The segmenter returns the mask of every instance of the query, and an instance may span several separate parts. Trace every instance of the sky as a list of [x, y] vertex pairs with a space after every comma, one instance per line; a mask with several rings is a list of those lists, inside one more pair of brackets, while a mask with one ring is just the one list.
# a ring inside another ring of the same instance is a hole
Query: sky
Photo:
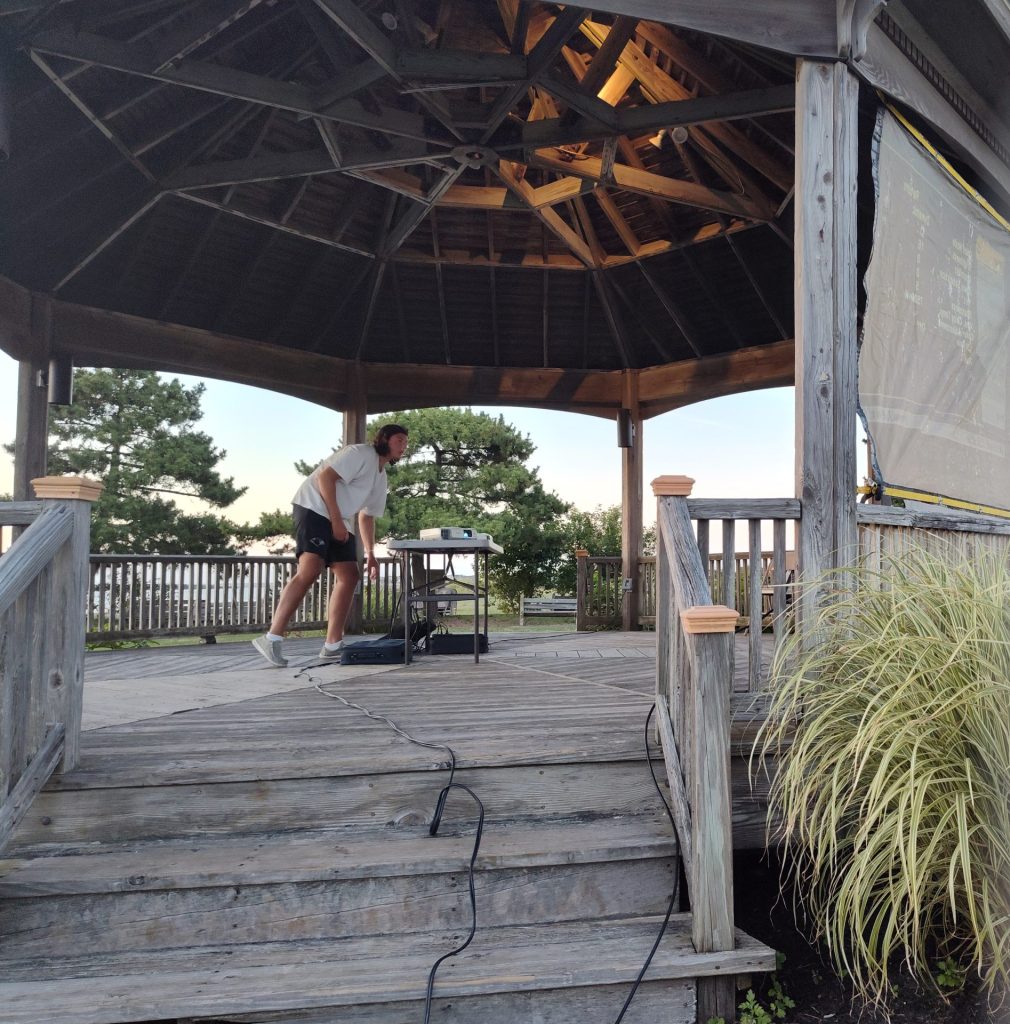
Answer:
[[[658, 475], [679, 474], [695, 477], [695, 497], [789, 497], [793, 495], [794, 389], [789, 387], [747, 393], [698, 403], [644, 422], [645, 523], [651, 523], [655, 517], [649, 482]], [[256, 521], [261, 512], [287, 506], [301, 479], [292, 465], [298, 459], [313, 461], [322, 457], [340, 440], [342, 415], [298, 399], [238, 384], [178, 375], [187, 385], [201, 381], [206, 385], [200, 427], [227, 453], [219, 469], [249, 491], [225, 512], [233, 521]], [[546, 488], [584, 511], [621, 503], [621, 457], [614, 420], [584, 415], [532, 409], [474, 407], [503, 417], [533, 440], [537, 448], [530, 463], [538, 467]], [[17, 394], [17, 363], [0, 352], [0, 444], [14, 441]], [[0, 450], [0, 493], [10, 493], [13, 476], [13, 458]]]

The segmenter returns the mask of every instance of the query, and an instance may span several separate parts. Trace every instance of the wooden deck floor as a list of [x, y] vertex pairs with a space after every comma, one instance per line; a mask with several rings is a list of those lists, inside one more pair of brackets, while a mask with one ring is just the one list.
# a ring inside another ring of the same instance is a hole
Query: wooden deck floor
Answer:
[[[85, 731], [297, 691], [312, 685], [300, 671], [312, 665], [319, 646], [319, 640], [294, 640], [285, 644], [290, 666], [283, 671], [268, 667], [247, 643], [200, 645], [130, 651], [98, 651], [87, 655], [83, 723]], [[522, 666], [535, 677], [546, 674], [646, 695], [654, 691], [655, 657], [655, 633], [511, 633], [492, 634], [489, 652], [476, 667], [468, 656], [422, 658], [410, 669], [428, 678], [432, 672], [483, 679], [490, 666]], [[313, 671], [312, 676], [339, 684], [403, 670], [401, 666], [322, 666]], [[737, 637], [736, 675], [738, 684], [745, 683], [746, 637]], [[747, 695], [737, 698], [736, 707], [743, 711], [751, 700]]]

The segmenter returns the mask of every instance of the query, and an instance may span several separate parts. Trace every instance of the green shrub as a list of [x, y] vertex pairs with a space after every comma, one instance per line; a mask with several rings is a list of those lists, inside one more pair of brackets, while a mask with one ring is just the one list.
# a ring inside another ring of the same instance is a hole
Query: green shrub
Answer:
[[914, 976], [937, 988], [933, 968], [938, 957], [976, 966], [987, 989], [1002, 989], [1010, 974], [1010, 576], [1006, 562], [986, 551], [969, 559], [951, 549], [933, 553], [915, 548], [873, 569], [864, 567], [821, 581], [828, 595], [813, 625], [817, 641], [805, 652], [797, 635], [783, 645], [772, 666], [772, 707], [754, 748], [752, 766], [775, 754], [779, 764], [772, 782], [770, 821], [778, 822], [788, 868], [817, 936], [824, 941], [839, 973], [847, 973], [860, 996], [883, 1005], [890, 994], [888, 965], [901, 955]]

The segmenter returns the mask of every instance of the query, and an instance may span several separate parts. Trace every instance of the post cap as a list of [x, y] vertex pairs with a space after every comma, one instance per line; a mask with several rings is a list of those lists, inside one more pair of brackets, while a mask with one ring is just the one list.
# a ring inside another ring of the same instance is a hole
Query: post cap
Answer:
[[670, 496], [690, 496], [695, 479], [681, 475], [665, 475], [653, 479], [651, 484], [655, 497]]
[[84, 500], [93, 502], [98, 500], [104, 489], [104, 485], [100, 482], [89, 478], [77, 476], [49, 476], [30, 480], [38, 499], [73, 499]]
[[588, 549], [581, 548], [577, 548], [574, 553], [577, 558], [581, 558], [588, 557], [589, 553]]
[[734, 633], [740, 614], [735, 610], [722, 605], [708, 605], [704, 606], [695, 606], [681, 611], [681, 621], [685, 634]]

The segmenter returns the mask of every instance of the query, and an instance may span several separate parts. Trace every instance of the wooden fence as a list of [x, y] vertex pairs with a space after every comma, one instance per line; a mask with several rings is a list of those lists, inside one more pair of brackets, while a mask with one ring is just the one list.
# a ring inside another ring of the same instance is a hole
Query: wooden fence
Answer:
[[0, 559], [0, 849], [6, 842], [57, 765], [68, 771], [78, 763], [83, 687], [84, 619], [81, 613], [85, 594], [91, 500], [101, 489], [71, 477], [72, 483], [58, 481], [52, 488], [53, 493], [67, 495], [34, 501], [0, 503], [0, 525], [25, 528]]
[[[291, 557], [251, 556], [191, 556], [91, 555], [87, 609], [87, 641], [92, 642], [170, 636], [213, 636], [223, 633], [260, 632], [267, 628], [282, 589], [294, 573], [297, 565]], [[398, 559], [380, 558], [378, 581], [363, 580], [359, 594], [362, 626], [366, 631], [388, 629], [400, 594]], [[324, 629], [332, 576], [324, 572], [306, 595], [291, 623], [291, 629]]]

